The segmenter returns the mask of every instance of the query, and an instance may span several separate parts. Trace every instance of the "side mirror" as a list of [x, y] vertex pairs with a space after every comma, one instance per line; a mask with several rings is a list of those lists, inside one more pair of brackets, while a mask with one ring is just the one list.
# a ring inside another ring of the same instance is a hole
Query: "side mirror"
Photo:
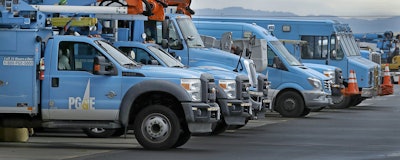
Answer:
[[273, 68], [281, 69], [282, 70], [287, 70], [287, 69], [283, 63], [279, 58], [278, 56], [275, 56], [273, 60]]
[[151, 60], [150, 63], [150, 65], [159, 65], [158, 61], [156, 60]]
[[117, 71], [115, 69], [114, 65], [112, 63], [108, 62], [104, 56], [97, 56], [94, 58], [93, 69], [93, 73], [97, 75], [117, 75]]
[[336, 59], [337, 58], [337, 54], [336, 50], [331, 50], [331, 57], [332, 59]]
[[179, 56], [178, 55], [176, 59], [180, 61], [181, 62], [182, 62], [182, 58]]

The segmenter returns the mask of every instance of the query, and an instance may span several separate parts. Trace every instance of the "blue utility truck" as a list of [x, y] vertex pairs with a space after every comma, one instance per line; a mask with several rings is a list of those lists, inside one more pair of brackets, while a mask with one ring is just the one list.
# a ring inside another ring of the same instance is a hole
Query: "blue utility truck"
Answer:
[[[165, 149], [178, 147], [186, 143], [190, 138], [192, 133], [204, 133], [211, 132], [211, 125], [219, 120], [219, 107], [216, 101], [215, 84], [213, 76], [209, 74], [181, 69], [152, 66], [144, 66], [128, 58], [121, 52], [103, 39], [84, 36], [64, 35], [54, 35], [54, 31], [48, 22], [53, 20], [50, 17], [22, 1], [11, 1], [7, 0], [0, 4], [1, 15], [0, 28], [0, 85], [0, 99], [0, 127], [9, 128], [27, 127], [32, 128], [40, 127], [47, 128], [102, 128], [127, 130], [133, 128], [136, 140], [146, 149]], [[73, 12], [76, 7], [62, 6]], [[97, 10], [94, 6], [87, 8]]]
[[348, 24], [344, 24], [333, 20], [323, 20], [281, 19], [253, 18], [237, 18], [215, 17], [198, 17], [203, 20], [212, 21], [222, 21], [237, 22], [254, 23], [267, 29], [269, 25], [274, 25], [275, 28], [272, 34], [283, 41], [288, 40], [294, 40], [303, 42], [301, 46], [290, 43], [285, 43], [286, 48], [298, 59], [305, 63], [310, 63], [325, 64], [341, 68], [343, 72], [343, 82], [346, 88], [348, 84], [350, 70], [354, 70], [357, 75], [356, 77], [359, 89], [362, 93], [343, 97], [345, 101], [349, 102], [350, 106], [357, 105], [367, 98], [370, 98], [378, 95], [380, 88], [379, 88], [381, 81], [380, 65], [360, 56], [360, 50], [356, 44], [352, 31]]
[[381, 68], [384, 69], [387, 65], [389, 69], [392, 80], [392, 82], [399, 82], [400, 68], [399, 42], [400, 38], [400, 34], [394, 36], [393, 31], [387, 31], [383, 33], [362, 33], [354, 34], [356, 40], [361, 50], [361, 55], [365, 58], [369, 59], [379, 64], [381, 64]]
[[[137, 41], [141, 42], [148, 41], [161, 45], [171, 54], [180, 58], [183, 64], [188, 67], [204, 67], [220, 69], [221, 68], [248, 76], [250, 85], [248, 91], [250, 98], [252, 108], [253, 116], [259, 118], [263, 117], [270, 102], [267, 98], [268, 88], [269, 82], [266, 75], [257, 73], [253, 61], [218, 49], [210, 48], [205, 48], [202, 40], [189, 16], [178, 14], [167, 14], [164, 21], [144, 20], [137, 20], [133, 21], [125, 20], [126, 21], [120, 20], [118, 24], [125, 24], [119, 26], [116, 41]], [[110, 30], [102, 26], [103, 30]], [[146, 34], [146, 36], [141, 35]]]
[[[237, 128], [245, 125], [252, 114], [249, 98], [248, 89], [250, 85], [248, 77], [242, 74], [222, 69], [217, 69], [214, 67], [210, 69], [206, 67], [190, 67], [189, 70], [196, 70], [209, 73], [213, 75], [215, 79], [217, 92], [217, 102], [221, 111], [221, 120], [213, 126], [213, 132], [210, 134], [215, 135], [223, 132], [229, 128]], [[182, 68], [186, 68], [180, 61], [173, 57], [158, 45], [153, 43], [144, 43], [133, 41], [119, 41], [112, 44], [124, 52], [130, 57], [143, 64], [150, 65], [158, 65], [166, 67]]]
[[[214, 37], [221, 42], [210, 42], [213, 44], [220, 44], [218, 48], [228, 48], [229, 51], [232, 47], [229, 43], [233, 41], [233, 48], [239, 47], [243, 50], [251, 50], [251, 54], [244, 56], [250, 59], [254, 58], [256, 65], [263, 65], [264, 62], [268, 62], [266, 69], [260, 70], [262, 73], [271, 75], [269, 78], [271, 85], [269, 96], [272, 100], [271, 110], [275, 110], [284, 115], [292, 117], [306, 115], [311, 109], [318, 110], [331, 104], [331, 79], [315, 70], [308, 68], [295, 59], [285, 48], [281, 42], [277, 38], [272, 36], [263, 28], [252, 24], [228, 22], [217, 22], [195, 21], [194, 22], [200, 34]], [[334, 75], [334, 70], [329, 70], [329, 75]], [[251, 46], [242, 44], [254, 44]], [[259, 38], [254, 39], [254, 36]]]

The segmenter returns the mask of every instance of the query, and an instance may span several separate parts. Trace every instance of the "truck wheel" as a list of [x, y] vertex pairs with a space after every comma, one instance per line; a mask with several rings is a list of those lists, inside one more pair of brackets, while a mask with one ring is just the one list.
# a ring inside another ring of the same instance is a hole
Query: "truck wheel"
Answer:
[[174, 112], [170, 109], [162, 105], [152, 105], [145, 108], [138, 113], [135, 119], [134, 124], [134, 133], [137, 140], [144, 148], [149, 149], [160, 150], [172, 148], [177, 143], [180, 136], [181, 127], [178, 118]]
[[89, 137], [94, 138], [105, 138], [112, 137], [112, 136], [115, 132], [117, 130], [113, 129], [99, 128], [86, 128], [82, 130], [84, 131], [83, 132]]
[[361, 104], [363, 100], [364, 102], [365, 98], [363, 97], [360, 96], [362, 95], [356, 95], [351, 97], [351, 103], [350, 101], [351, 105], [349, 106], [356, 106], [360, 104], [360, 102]]
[[304, 108], [304, 109], [301, 115], [299, 116], [302, 117], [303, 117], [309, 114], [312, 110], [308, 108]]
[[249, 122], [249, 118], [248, 117], [245, 121], [245, 124], [243, 125], [229, 125], [228, 130], [234, 130], [239, 129], [243, 127]]
[[301, 96], [297, 93], [293, 91], [289, 91], [282, 93], [277, 99], [276, 108], [277, 112], [278, 112], [284, 117], [301, 117], [303, 113], [304, 109], [304, 101]]
[[183, 130], [179, 137], [178, 141], [176, 142], [172, 148], [176, 148], [181, 146], [183, 145], [190, 139], [191, 135], [190, 131], [188, 130], [184, 131]]
[[222, 116], [221, 119], [217, 122], [212, 124], [212, 133], [211, 131], [210, 135], [218, 135], [226, 131], [228, 127], [228, 126]]
[[125, 129], [123, 128], [118, 128], [117, 130], [116, 128], [114, 134], [112, 134], [112, 137], [119, 137], [125, 134]]
[[350, 96], [346, 96], [342, 95], [340, 96], [332, 96], [332, 100], [334, 104], [330, 105], [329, 104], [329, 108], [334, 109], [342, 109], [350, 107], [351, 98]]
[[325, 108], [325, 106], [323, 107], [316, 108], [309, 110], [312, 112], [318, 112]]

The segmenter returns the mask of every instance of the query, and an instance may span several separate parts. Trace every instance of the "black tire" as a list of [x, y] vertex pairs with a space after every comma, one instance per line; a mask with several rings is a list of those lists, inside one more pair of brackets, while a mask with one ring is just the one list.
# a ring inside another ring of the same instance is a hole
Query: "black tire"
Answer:
[[315, 108], [309, 110], [312, 112], [318, 112], [325, 108], [326, 107], [318, 107], [320, 108]]
[[245, 124], [243, 125], [230, 125], [228, 126], [228, 130], [234, 130], [239, 129], [243, 127], [248, 123], [249, 119], [248, 117], [245, 121]]
[[301, 115], [299, 116], [302, 117], [303, 117], [307, 115], [311, 112], [311, 109], [307, 108], [304, 108], [304, 109]]
[[304, 109], [304, 101], [302, 97], [299, 93], [292, 91], [287, 91], [285, 92], [280, 94], [278, 98], [277, 96], [277, 101], [276, 103], [275, 110], [279, 113], [284, 117], [302, 117]]
[[212, 133], [211, 131], [210, 135], [218, 135], [224, 132], [228, 129], [228, 125], [226, 123], [222, 115], [221, 118], [218, 122], [212, 124]]
[[83, 132], [89, 137], [94, 138], [107, 138], [112, 137], [112, 135], [117, 131], [114, 129], [98, 128], [85, 128], [84, 130], [83, 128]]
[[178, 118], [174, 112], [170, 109], [162, 105], [150, 105], [139, 112], [136, 117], [134, 123], [134, 133], [137, 141], [146, 149], [159, 150], [163, 150], [173, 148], [178, 141], [180, 137], [181, 131], [181, 126]]
[[334, 104], [330, 105], [329, 104], [329, 108], [334, 109], [341, 109], [348, 108], [352, 105], [350, 104], [351, 102], [351, 98], [350, 96], [346, 96], [343, 95], [339, 96], [332, 96], [332, 100]]
[[174, 144], [172, 148], [176, 148], [181, 146], [185, 144], [191, 137], [191, 134], [189, 130], [185, 130], [183, 131], [182, 131], [177, 142]]
[[354, 95], [356, 96], [352, 96], [351, 99], [350, 106], [356, 106], [360, 104], [361, 102], [362, 104], [362, 100], [363, 102], [366, 98], [360, 96], [362, 95]]
[[114, 137], [119, 137], [125, 134], [125, 129], [123, 128], [117, 128], [119, 129], [115, 129], [115, 131], [113, 135], [111, 136]]

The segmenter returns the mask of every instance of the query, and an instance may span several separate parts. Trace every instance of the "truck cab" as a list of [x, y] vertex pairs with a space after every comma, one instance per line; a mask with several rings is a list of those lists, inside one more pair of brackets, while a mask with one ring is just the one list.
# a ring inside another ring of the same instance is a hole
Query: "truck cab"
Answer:
[[[260, 31], [266, 31], [262, 28], [258, 28], [251, 24], [241, 23], [219, 22], [194, 21], [194, 22], [200, 34], [211, 36], [221, 41], [220, 44], [221, 47], [225, 46], [227, 42], [232, 41], [239, 43], [236, 47], [239, 46], [244, 50], [245, 50], [251, 47], [244, 48], [245, 45], [239, 45], [244, 43], [254, 35], [262, 40], [253, 43], [259, 48], [251, 50], [251, 55], [246, 55], [246, 58], [258, 58], [262, 60], [253, 59], [257, 65], [262, 65], [262, 63], [267, 62], [267, 69], [257, 70], [264, 74], [274, 75], [269, 77], [271, 84], [269, 95], [269, 97], [273, 100], [271, 109], [277, 111], [284, 116], [292, 117], [303, 116], [307, 115], [311, 109], [318, 109], [330, 105], [331, 101], [331, 80], [326, 76], [314, 70], [303, 65], [289, 53], [278, 39], [267, 34], [269, 33], [260, 33]], [[226, 32], [230, 32], [231, 40], [222, 40]], [[288, 98], [290, 96], [296, 97], [295, 100]], [[290, 100], [296, 101], [290, 105], [289, 105]], [[313, 86], [316, 82], [320, 85]], [[259, 54], [267, 54], [263, 56]], [[262, 57], [266, 57], [265, 61]]]
[[226, 70], [221, 68], [211, 67], [213, 68], [201, 67], [185, 67], [180, 61], [173, 57], [158, 45], [153, 43], [144, 43], [133, 41], [119, 41], [113, 43], [113, 45], [123, 51], [129, 57], [143, 64], [152, 65], [158, 65], [166, 67], [181, 68], [186, 68], [190, 70], [202, 71], [213, 75], [215, 79], [217, 92], [217, 102], [221, 110], [221, 120], [214, 125], [212, 135], [219, 134], [229, 128], [237, 128], [240, 126], [244, 126], [251, 117], [252, 113], [251, 105], [247, 91], [249, 86], [250, 86], [248, 77], [244, 75]]

